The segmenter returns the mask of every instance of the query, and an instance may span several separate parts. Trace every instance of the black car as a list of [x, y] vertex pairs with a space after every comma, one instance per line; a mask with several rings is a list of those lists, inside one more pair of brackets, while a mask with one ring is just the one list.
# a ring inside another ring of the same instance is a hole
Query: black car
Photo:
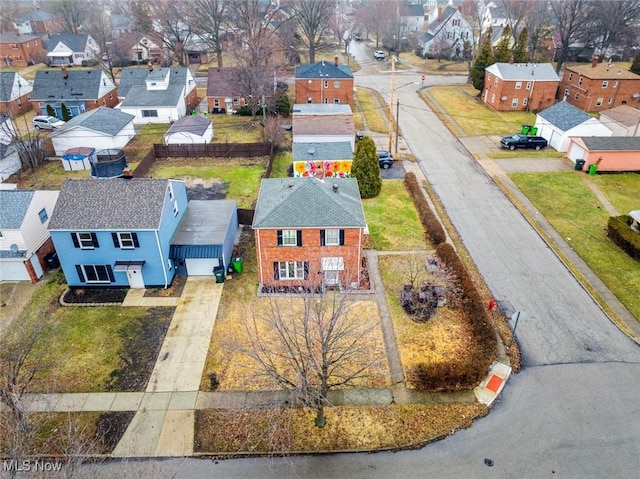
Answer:
[[547, 140], [541, 137], [534, 136], [530, 136], [523, 134], [519, 133], [508, 137], [502, 138], [501, 143], [502, 148], [507, 148], [511, 150], [515, 150], [517, 148], [532, 148], [538, 150], [546, 147], [548, 143]]
[[379, 158], [379, 164], [380, 168], [384, 169], [388, 169], [393, 166], [394, 159], [391, 153], [391, 152], [384, 150], [377, 150], [378, 160]]

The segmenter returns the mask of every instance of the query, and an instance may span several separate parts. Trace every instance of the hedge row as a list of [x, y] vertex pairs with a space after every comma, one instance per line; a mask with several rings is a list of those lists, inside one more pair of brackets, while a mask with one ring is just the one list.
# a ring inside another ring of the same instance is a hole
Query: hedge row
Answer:
[[426, 236], [428, 241], [435, 246], [446, 241], [446, 237], [444, 229], [436, 216], [431, 209], [422, 191], [419, 183], [414, 173], [407, 173], [404, 179], [405, 185], [411, 196], [419, 216], [420, 220], [426, 231]]
[[436, 247], [436, 252], [439, 258], [447, 265], [464, 296], [461, 299], [461, 311], [473, 335], [473, 349], [464, 360], [447, 364], [419, 363], [408, 372], [408, 380], [417, 390], [447, 390], [473, 387], [483, 380], [490, 366], [497, 354], [497, 338], [482, 298], [466, 268], [451, 245], [443, 242]]
[[623, 216], [610, 217], [608, 223], [608, 234], [610, 239], [627, 254], [631, 257], [639, 261], [640, 261], [640, 234], [632, 230], [630, 226], [634, 220], [629, 215], [621, 215]]

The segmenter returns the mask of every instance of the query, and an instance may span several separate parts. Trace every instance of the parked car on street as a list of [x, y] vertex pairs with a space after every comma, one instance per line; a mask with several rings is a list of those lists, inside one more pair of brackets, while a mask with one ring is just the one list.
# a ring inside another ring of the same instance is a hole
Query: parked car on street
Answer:
[[32, 122], [34, 127], [37, 129], [55, 130], [55, 129], [59, 128], [65, 124], [65, 122], [55, 117], [51, 116], [46, 116], [40, 115], [34, 117]]
[[530, 136], [523, 134], [519, 133], [508, 137], [502, 138], [501, 143], [502, 148], [507, 148], [511, 150], [515, 150], [517, 148], [532, 148], [538, 150], [546, 147], [548, 143], [546, 139], [536, 136]]
[[385, 55], [384, 51], [380, 50], [376, 50], [373, 55], [375, 59], [380, 60], [384, 60], [385, 56]]
[[391, 152], [384, 150], [377, 150], [378, 160], [379, 158], [379, 164], [380, 168], [384, 169], [388, 169], [393, 166], [394, 159], [391, 153]]

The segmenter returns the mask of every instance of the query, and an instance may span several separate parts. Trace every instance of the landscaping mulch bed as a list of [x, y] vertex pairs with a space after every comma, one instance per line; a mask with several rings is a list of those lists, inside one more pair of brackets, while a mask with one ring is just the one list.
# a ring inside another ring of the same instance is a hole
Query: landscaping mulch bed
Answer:
[[171, 284], [168, 288], [153, 288], [145, 290], [144, 297], [180, 297], [186, 283], [187, 276], [175, 276]]
[[90, 304], [113, 303], [122, 303], [127, 295], [129, 288], [70, 288], [63, 294], [63, 302], [71, 304]]

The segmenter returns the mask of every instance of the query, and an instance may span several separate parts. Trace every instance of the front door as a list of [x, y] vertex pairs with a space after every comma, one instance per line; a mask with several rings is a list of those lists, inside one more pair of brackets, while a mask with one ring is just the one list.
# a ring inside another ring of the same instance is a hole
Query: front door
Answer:
[[141, 269], [127, 269], [127, 276], [130, 287], [138, 289], [145, 287]]

